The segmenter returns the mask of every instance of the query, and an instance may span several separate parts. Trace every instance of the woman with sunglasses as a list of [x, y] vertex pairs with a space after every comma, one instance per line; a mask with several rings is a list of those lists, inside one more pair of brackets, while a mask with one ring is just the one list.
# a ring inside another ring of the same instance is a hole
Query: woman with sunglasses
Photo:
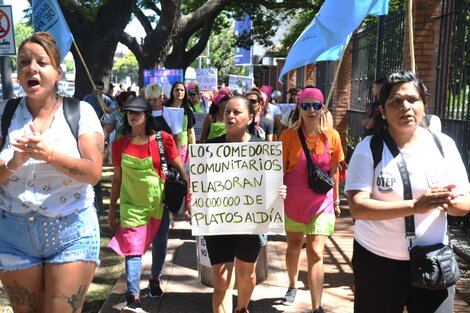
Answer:
[[[324, 116], [326, 111], [322, 92], [316, 88], [304, 88], [299, 97], [300, 112], [298, 121], [290, 128], [284, 131], [281, 136], [283, 148], [284, 181], [289, 191], [284, 205], [285, 211], [285, 227], [287, 238], [286, 265], [289, 279], [289, 287], [286, 294], [281, 301], [286, 305], [293, 304], [297, 292], [296, 285], [299, 269], [299, 259], [304, 237], [306, 237], [306, 247], [308, 266], [308, 279], [313, 313], [322, 313], [321, 302], [324, 276], [323, 261], [323, 252], [327, 235], [331, 236], [334, 230], [335, 218], [340, 215], [339, 200], [339, 184], [338, 165], [344, 158], [339, 133], [332, 128], [327, 127]], [[306, 157], [298, 133], [299, 128], [303, 133], [313, 163], [323, 171], [331, 173], [334, 180], [334, 187], [326, 194], [318, 194], [308, 187]]]
[[258, 88], [253, 88], [245, 94], [250, 102], [254, 107], [255, 111], [255, 115], [254, 122], [248, 129], [249, 133], [263, 140], [268, 141], [273, 141], [274, 127], [273, 121], [269, 119], [264, 116], [264, 110], [263, 106], [264, 102], [261, 93]]

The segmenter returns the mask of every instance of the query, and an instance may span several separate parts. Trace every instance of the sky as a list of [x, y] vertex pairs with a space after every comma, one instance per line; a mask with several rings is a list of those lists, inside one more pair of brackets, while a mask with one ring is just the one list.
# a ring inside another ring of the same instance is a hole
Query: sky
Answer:
[[[3, 0], [4, 5], [12, 5], [13, 17], [13, 23], [17, 23], [21, 21], [23, 17], [23, 10], [30, 6], [27, 0]], [[145, 32], [143, 28], [137, 20], [137, 19], [133, 18], [131, 22], [125, 30], [129, 33], [134, 35], [140, 42], [140, 38], [145, 36]]]

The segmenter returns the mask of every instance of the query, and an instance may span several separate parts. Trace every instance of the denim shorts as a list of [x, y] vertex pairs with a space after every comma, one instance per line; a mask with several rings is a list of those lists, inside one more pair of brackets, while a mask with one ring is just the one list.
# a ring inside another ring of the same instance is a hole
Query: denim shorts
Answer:
[[36, 212], [22, 213], [14, 213], [0, 209], [0, 270], [12, 271], [19, 270], [46, 263], [66, 263], [80, 261], [87, 261], [94, 262], [99, 266], [100, 233], [96, 211], [93, 206], [79, 212], [59, 217], [47, 217]]

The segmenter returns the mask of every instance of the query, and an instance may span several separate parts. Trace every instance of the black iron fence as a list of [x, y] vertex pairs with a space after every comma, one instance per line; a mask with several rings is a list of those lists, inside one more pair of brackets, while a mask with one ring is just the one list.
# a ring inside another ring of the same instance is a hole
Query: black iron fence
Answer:
[[[435, 106], [435, 114], [442, 118], [442, 131], [453, 138], [460, 152], [468, 173], [470, 168], [470, 46], [470, 1], [466, 0], [442, 0], [442, 14], [438, 17], [440, 21], [440, 35], [436, 85]], [[466, 230], [468, 235], [470, 235], [470, 216], [457, 218], [452, 217], [448, 220], [452, 225], [462, 227]]]
[[360, 137], [364, 131], [360, 121], [366, 113], [367, 109], [370, 104], [372, 83], [377, 79], [384, 77], [403, 68], [403, 47], [405, 12], [403, 9], [395, 13], [379, 17], [377, 22], [355, 33], [353, 37], [351, 91], [351, 98], [348, 116], [349, 137]]

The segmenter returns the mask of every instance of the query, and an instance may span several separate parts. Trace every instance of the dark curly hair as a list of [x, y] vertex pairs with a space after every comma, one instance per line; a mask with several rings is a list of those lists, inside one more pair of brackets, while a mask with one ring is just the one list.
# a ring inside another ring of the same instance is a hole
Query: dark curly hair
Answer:
[[[385, 104], [390, 95], [391, 91], [395, 86], [400, 85], [406, 83], [413, 83], [417, 90], [421, 100], [425, 106], [426, 104], [426, 88], [422, 81], [418, 78], [417, 78], [415, 74], [410, 71], [400, 71], [390, 75], [387, 79], [384, 80], [381, 88], [380, 93], [377, 104], [382, 106], [385, 110]], [[377, 111], [374, 116], [374, 133], [376, 133], [387, 126], [386, 120], [382, 119], [381, 113]]]

